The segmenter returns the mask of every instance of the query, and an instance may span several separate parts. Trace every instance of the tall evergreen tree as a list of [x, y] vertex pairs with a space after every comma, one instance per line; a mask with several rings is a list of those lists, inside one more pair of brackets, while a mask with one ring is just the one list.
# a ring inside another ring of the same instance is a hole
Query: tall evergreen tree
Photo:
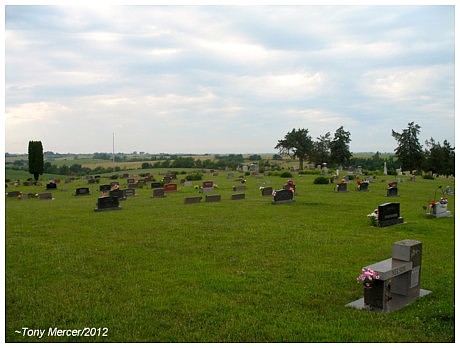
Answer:
[[44, 167], [44, 163], [43, 148], [41, 141], [29, 141], [28, 150], [28, 155], [29, 173], [33, 174], [36, 182], [39, 177], [39, 175], [43, 174]]
[[402, 133], [398, 133], [392, 130], [392, 135], [398, 143], [398, 147], [394, 150], [396, 155], [399, 159], [401, 163], [402, 170], [417, 170], [422, 168], [424, 158], [422, 146], [420, 144], [418, 138], [420, 131], [420, 127], [418, 124], [414, 124], [414, 122], [410, 122], [407, 129], [404, 129]]
[[330, 156], [332, 163], [340, 166], [344, 166], [349, 165], [352, 154], [349, 149], [349, 144], [351, 141], [350, 136], [350, 132], [344, 130], [343, 126], [339, 127], [334, 134], [334, 138], [331, 142], [331, 152]]
[[278, 140], [278, 144], [274, 148], [279, 150], [280, 154], [286, 154], [293, 158], [297, 158], [299, 161], [299, 169], [303, 171], [304, 162], [310, 158], [312, 154], [313, 150], [313, 142], [310, 135], [308, 133], [308, 129], [294, 129], [290, 132], [288, 132], [282, 140]]

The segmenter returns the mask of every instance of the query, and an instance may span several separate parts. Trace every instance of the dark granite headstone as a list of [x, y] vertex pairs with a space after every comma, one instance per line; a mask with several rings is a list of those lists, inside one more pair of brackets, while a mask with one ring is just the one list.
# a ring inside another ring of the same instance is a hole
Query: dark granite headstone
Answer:
[[119, 201], [118, 197], [114, 196], [107, 196], [105, 197], [99, 197], [97, 203], [97, 207], [93, 210], [97, 211], [118, 210], [122, 208], [120, 207], [119, 206]]
[[99, 187], [99, 191], [103, 192], [107, 192], [111, 190], [111, 186], [110, 184], [106, 184], [104, 185], [100, 185]]
[[263, 187], [261, 190], [262, 197], [263, 196], [272, 196], [273, 192], [273, 188], [271, 187]]
[[151, 184], [151, 188], [153, 189], [158, 188], [163, 188], [163, 184], [160, 182], [152, 182]]
[[166, 196], [165, 197], [165, 192], [164, 188], [155, 188], [151, 191], [153, 191], [153, 198], [165, 198]]
[[90, 192], [89, 188], [85, 187], [83, 188], [77, 188], [75, 194], [76, 196], [85, 195], [89, 195], [90, 193]]
[[17, 197], [21, 195], [21, 192], [19, 191], [11, 191], [7, 193], [7, 197], [11, 197], [9, 198], [14, 197], [12, 198]]
[[238, 193], [236, 194], [232, 194], [231, 196], [231, 200], [238, 200], [245, 199], [245, 193]]
[[293, 191], [292, 191], [288, 189], [284, 189], [280, 190], [276, 190], [274, 194], [272, 203], [287, 203], [294, 202], [293, 197]]
[[402, 223], [404, 222], [402, 217], [400, 217], [400, 203], [386, 203], [378, 206], [378, 222], [380, 227], [384, 227]]
[[191, 204], [200, 203], [202, 198], [201, 196], [197, 196], [193, 197], [186, 197], [184, 200], [184, 204]]
[[387, 197], [391, 197], [398, 196], [398, 190], [397, 186], [392, 186], [387, 188]]
[[53, 199], [52, 196], [53, 195], [49, 192], [44, 192], [46, 193], [40, 193], [38, 194], [38, 198], [41, 200]]
[[369, 183], [367, 182], [363, 182], [361, 183], [360, 183], [358, 187], [358, 191], [366, 192], [370, 190], [368, 189]]
[[348, 192], [347, 187], [347, 183], [338, 183], [336, 189], [337, 187], [337, 192]]
[[48, 183], [46, 186], [47, 191], [48, 190], [53, 189], [57, 189], [57, 184], [53, 182], [50, 182], [52, 183]]
[[125, 194], [125, 190], [115, 189], [109, 191], [109, 196], [112, 197], [117, 197], [119, 201], [124, 200], [128, 199], [127, 198]]
[[131, 188], [126, 188], [125, 190], [124, 188], [124, 193], [126, 197], [132, 197], [136, 196], [135, 189]]
[[205, 198], [205, 202], [217, 202], [221, 201], [221, 195], [206, 195]]

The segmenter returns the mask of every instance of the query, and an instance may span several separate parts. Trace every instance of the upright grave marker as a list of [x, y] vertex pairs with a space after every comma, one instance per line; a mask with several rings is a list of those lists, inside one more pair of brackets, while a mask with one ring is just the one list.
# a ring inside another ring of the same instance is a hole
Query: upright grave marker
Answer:
[[118, 197], [114, 196], [107, 196], [103, 197], [99, 197], [97, 203], [97, 207], [93, 210], [97, 212], [112, 210], [118, 210], [122, 209], [119, 206], [119, 201]]
[[293, 197], [293, 191], [289, 189], [280, 189], [282, 190], [277, 190], [273, 192], [273, 199], [272, 204], [289, 203], [294, 202]]

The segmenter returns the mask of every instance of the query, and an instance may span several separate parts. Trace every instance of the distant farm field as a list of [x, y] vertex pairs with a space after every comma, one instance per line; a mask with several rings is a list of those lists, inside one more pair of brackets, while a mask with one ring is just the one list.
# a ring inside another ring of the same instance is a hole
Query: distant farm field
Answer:
[[[151, 188], [136, 189], [136, 196], [121, 202], [121, 211], [95, 212], [99, 186], [81, 179], [65, 184], [63, 179], [52, 193], [54, 200], [5, 198], [5, 257], [6, 319], [5, 334], [7, 342], [454, 342], [454, 290], [455, 218], [428, 219], [424, 209], [434, 197], [437, 186], [456, 188], [454, 179], [425, 180], [418, 176], [413, 183], [404, 176], [399, 177], [399, 197], [385, 197], [387, 183], [397, 178], [388, 176], [375, 177], [368, 192], [357, 192], [352, 181], [346, 194], [334, 192], [334, 185], [313, 185], [314, 175], [293, 176], [298, 192], [293, 203], [271, 204], [272, 197], [262, 197], [259, 186], [281, 187], [288, 179], [272, 176], [246, 176], [245, 200], [230, 200], [234, 187], [242, 183], [222, 172], [215, 176], [208, 172], [202, 180], [187, 187], [178, 183], [186, 175], [177, 176], [178, 192], [166, 194], [166, 198], [153, 198]], [[362, 267], [391, 257], [392, 243], [404, 239], [414, 239], [423, 242], [421, 287], [433, 292], [397, 312], [382, 314], [352, 309], [344, 305], [363, 296], [363, 289], [355, 280]], [[383, 228], [372, 227], [367, 215], [384, 202], [400, 202], [404, 224]], [[217, 186], [212, 194], [221, 194], [221, 202], [184, 205], [184, 197], [201, 195], [194, 186], [211, 179]], [[44, 186], [9, 186], [6, 191], [19, 190], [25, 193], [45, 192]], [[84, 330], [89, 336], [58, 335], [59, 330]], [[74, 196], [77, 187], [89, 187], [91, 195], [78, 197]], [[30, 336], [24, 328], [47, 331], [42, 338]], [[452, 194], [447, 205], [455, 216], [455, 200]], [[157, 180], [162, 178], [158, 170], [149, 170]], [[100, 184], [110, 183], [110, 179], [102, 178]], [[127, 179], [118, 179], [123, 188]], [[436, 199], [442, 194], [436, 190]]]

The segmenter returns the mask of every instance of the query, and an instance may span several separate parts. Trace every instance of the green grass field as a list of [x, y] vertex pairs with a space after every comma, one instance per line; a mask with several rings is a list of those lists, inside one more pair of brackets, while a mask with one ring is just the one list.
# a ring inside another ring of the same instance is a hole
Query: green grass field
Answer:
[[[314, 176], [294, 176], [298, 192], [294, 203], [273, 205], [270, 197], [261, 197], [259, 185], [281, 188], [286, 179], [276, 177], [247, 177], [246, 200], [231, 201], [232, 185], [240, 185], [222, 173], [218, 176], [206, 176], [203, 180], [213, 180], [219, 187], [214, 193], [222, 195], [222, 202], [184, 205], [184, 197], [198, 194], [194, 188], [178, 185], [180, 192], [167, 194], [166, 198], [152, 198], [152, 190], [145, 188], [136, 190], [137, 196], [121, 202], [121, 210], [95, 213], [94, 209], [99, 195], [97, 184], [87, 185], [85, 180], [59, 185], [50, 201], [5, 199], [6, 234], [5, 238], [6, 342], [454, 342], [454, 258], [455, 218], [428, 219], [422, 207], [428, 205], [438, 185], [454, 187], [454, 179], [404, 181], [399, 184], [400, 197], [386, 198], [386, 185], [395, 177], [378, 177], [370, 186], [370, 192], [356, 192], [354, 183], [350, 182], [348, 193], [335, 193], [332, 185], [313, 185]], [[362, 267], [391, 257], [392, 243], [404, 239], [416, 239], [423, 243], [421, 287], [433, 293], [396, 312], [383, 314], [353, 309], [344, 305], [363, 296], [363, 289], [355, 280]], [[372, 227], [366, 215], [379, 205], [389, 201], [401, 203], [401, 215], [406, 223], [384, 228]], [[45, 336], [40, 338], [23, 335], [24, 329], [92, 329], [89, 337]], [[73, 196], [76, 187], [90, 187], [91, 196], [79, 197]], [[44, 192], [44, 188], [19, 186], [22, 192]], [[449, 196], [449, 210], [455, 211], [454, 196]], [[119, 179], [123, 187], [127, 179]], [[158, 180], [158, 171], [151, 171]]]

